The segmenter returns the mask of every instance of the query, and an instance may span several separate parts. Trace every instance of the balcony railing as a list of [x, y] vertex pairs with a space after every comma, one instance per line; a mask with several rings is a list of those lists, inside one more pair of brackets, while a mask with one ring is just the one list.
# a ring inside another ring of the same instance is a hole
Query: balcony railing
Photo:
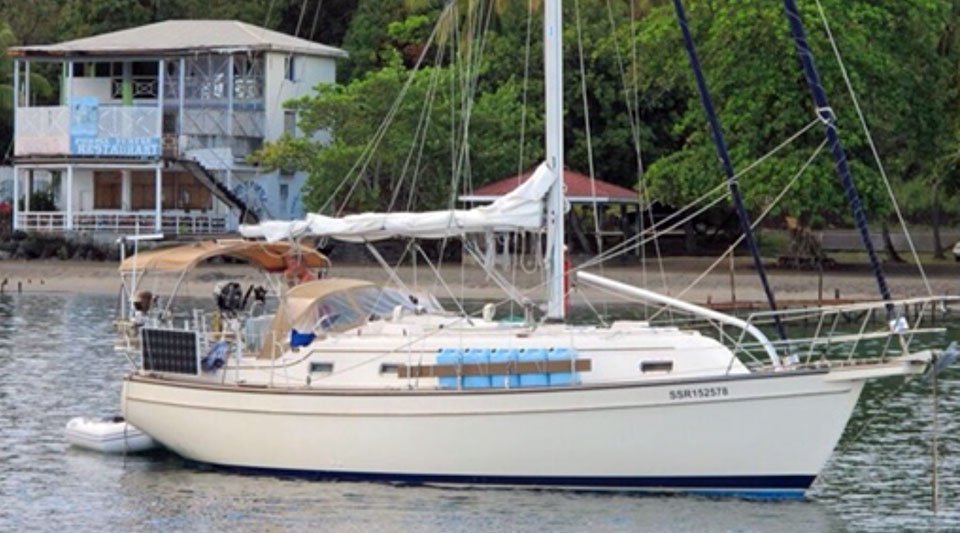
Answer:
[[20, 107], [16, 112], [15, 156], [55, 155], [60, 156], [133, 157], [158, 157], [197, 148], [231, 148], [234, 157], [242, 158], [262, 145], [265, 132], [265, 117], [262, 111], [236, 110], [231, 114], [226, 109], [212, 108], [186, 109], [178, 115], [182, 118], [180, 141], [173, 133], [167, 133], [167, 140], [160, 133], [159, 108], [148, 104], [142, 105], [98, 104], [92, 99], [84, 106], [81, 102], [73, 105], [73, 116], [68, 106]]
[[[155, 77], [135, 77], [130, 80], [130, 96], [134, 99], [156, 99], [158, 94], [157, 88], [159, 80]], [[124, 98], [124, 83], [122, 78], [115, 78], [111, 80], [111, 98], [120, 100]]]
[[[155, 212], [89, 211], [72, 214], [72, 231], [89, 231], [123, 233], [151, 232], [155, 230]], [[161, 230], [168, 235], [213, 234], [225, 233], [227, 229], [227, 215], [203, 213], [187, 213], [175, 211], [164, 211], [161, 215]], [[54, 212], [21, 212], [17, 214], [18, 228], [26, 231], [52, 233], [67, 231], [67, 213], [60, 211]]]
[[69, 109], [65, 106], [42, 106], [38, 107], [20, 107], [16, 109], [15, 117], [16, 131], [14, 152], [16, 156], [27, 155], [59, 155], [68, 154], [70, 149], [69, 122]]
[[67, 106], [34, 107], [21, 107], [16, 110], [15, 155], [63, 155], [155, 157], [160, 155], [159, 109], [152, 106], [76, 105], [73, 116]]

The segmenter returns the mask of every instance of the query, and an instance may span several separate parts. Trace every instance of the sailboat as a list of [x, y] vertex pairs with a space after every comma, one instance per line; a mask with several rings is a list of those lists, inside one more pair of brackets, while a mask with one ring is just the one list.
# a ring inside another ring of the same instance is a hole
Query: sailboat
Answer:
[[[137, 277], [156, 270], [186, 271], [215, 254], [243, 257], [269, 274], [278, 272], [277, 257], [296, 256], [321, 266], [326, 258], [295, 243], [305, 236], [368, 243], [387, 238], [438, 239], [501, 231], [546, 231], [548, 238], [548, 300], [545, 320], [538, 320], [533, 304], [518, 297], [528, 310], [525, 322], [498, 322], [490, 305], [477, 315], [444, 313], [433, 298], [398, 287], [380, 287], [365, 281], [328, 277], [285, 288], [279, 281], [270, 285], [279, 300], [274, 314], [247, 308], [240, 287], [222, 286], [215, 313], [196, 310], [182, 320], [142, 305], [122, 330], [122, 344], [135, 368], [123, 380], [122, 408], [125, 419], [174, 452], [194, 462], [243, 471], [337, 479], [422, 483], [729, 494], [768, 497], [801, 497], [821, 472], [839, 440], [867, 380], [922, 375], [945, 355], [939, 350], [913, 350], [914, 337], [943, 331], [911, 324], [896, 314], [907, 305], [939, 305], [944, 299], [884, 300], [874, 303], [799, 311], [821, 324], [811, 339], [769, 338], [761, 326], [780, 324], [797, 311], [770, 310], [744, 319], [581, 270], [573, 273], [579, 283], [685, 313], [724, 332], [717, 339], [703, 331], [627, 320], [601, 325], [577, 325], [565, 321], [564, 219], [560, 0], [545, 1], [546, 157], [528, 181], [486, 207], [418, 213], [365, 213], [336, 218], [312, 213], [303, 220], [241, 227], [245, 240], [146, 252], [121, 264], [132, 301]], [[852, 312], [865, 318], [857, 334], [838, 335], [830, 324]], [[859, 343], [874, 339], [885, 347], [876, 358], [852, 357]], [[876, 316], [885, 316], [879, 329], [871, 327]], [[834, 357], [839, 347], [851, 356]]]

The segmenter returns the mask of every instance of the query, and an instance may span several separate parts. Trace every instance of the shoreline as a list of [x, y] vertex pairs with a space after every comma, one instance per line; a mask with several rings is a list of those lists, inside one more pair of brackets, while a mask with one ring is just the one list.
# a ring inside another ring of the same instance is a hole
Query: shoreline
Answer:
[[[45, 260], [0, 260], [0, 283], [7, 280], [3, 293], [16, 294], [19, 282], [24, 294], [59, 292], [117, 295], [121, 285], [116, 263], [49, 259]], [[449, 291], [437, 282], [429, 267], [422, 265], [417, 270], [408, 265], [398, 267], [397, 274], [409, 287], [432, 292], [439, 298], [449, 298], [452, 292], [457, 298], [500, 301], [506, 298], [505, 293], [477, 265], [456, 263], [442, 265], [441, 270]], [[663, 260], [664, 276], [653, 262], [649, 263], [645, 272], [639, 264], [604, 265], [591, 268], [592, 272], [628, 283], [676, 296], [702, 273], [715, 259], [708, 257], [668, 257]], [[729, 306], [735, 301], [741, 308], [765, 302], [762, 289], [747, 258], [738, 258], [734, 271], [735, 288], [732, 294], [730, 266], [726, 260], [681, 297], [697, 303]], [[841, 300], [878, 300], [876, 281], [867, 265], [852, 264], [840, 269], [823, 272], [822, 300], [827, 305], [839, 295]], [[186, 296], [209, 297], [217, 283], [226, 279], [235, 279], [245, 284], [263, 284], [263, 276], [243, 264], [208, 264], [186, 275], [180, 294]], [[777, 299], [783, 301], [816, 301], [819, 295], [820, 278], [817, 272], [780, 269], [769, 269], [768, 276]], [[886, 280], [895, 299], [929, 295], [916, 267], [911, 265], [889, 265]], [[933, 294], [960, 294], [960, 265], [937, 263], [927, 267], [927, 275]], [[332, 276], [357, 278], [381, 284], [391, 283], [388, 274], [376, 264], [333, 264]], [[175, 283], [176, 275], [149, 275], [142, 281], [141, 288], [166, 296]], [[582, 303], [583, 297], [592, 303], [625, 301], [615, 296], [591, 289], [578, 289], [571, 297], [571, 304]], [[542, 280], [538, 273], [528, 274], [517, 268], [516, 286], [538, 300], [536, 289]], [[508, 270], [503, 276], [509, 280], [514, 274]]]

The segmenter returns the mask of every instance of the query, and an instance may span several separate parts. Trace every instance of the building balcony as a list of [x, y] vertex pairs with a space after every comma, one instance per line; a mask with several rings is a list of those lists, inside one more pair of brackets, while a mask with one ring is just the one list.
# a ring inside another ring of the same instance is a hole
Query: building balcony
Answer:
[[246, 155], [262, 146], [264, 134], [264, 116], [262, 111], [240, 110], [232, 111], [214, 107], [175, 109], [165, 108], [162, 124], [160, 118], [160, 107], [148, 104], [101, 104], [94, 98], [76, 98], [72, 106], [38, 106], [17, 108], [15, 116], [14, 155], [19, 158], [35, 157], [170, 158], [190, 157], [191, 151], [219, 148], [230, 152], [225, 155], [226, 168], [237, 162], [243, 162]]
[[134, 234], [160, 231], [167, 235], [187, 235], [220, 234], [228, 232], [228, 215], [211, 213], [196, 213], [166, 210], [160, 214], [160, 228], [156, 226], [157, 218], [153, 211], [94, 210], [69, 214], [64, 211], [50, 211], [18, 212], [16, 222], [17, 228], [25, 231], [43, 233], [62, 233], [66, 231], [85, 231], [101, 233]]

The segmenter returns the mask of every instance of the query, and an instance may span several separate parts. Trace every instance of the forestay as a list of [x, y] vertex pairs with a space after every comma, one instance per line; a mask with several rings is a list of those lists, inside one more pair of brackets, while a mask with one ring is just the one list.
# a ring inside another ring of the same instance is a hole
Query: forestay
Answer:
[[494, 231], [537, 230], [543, 226], [543, 199], [555, 180], [555, 173], [545, 163], [541, 163], [529, 179], [512, 191], [487, 205], [467, 210], [445, 210], [416, 213], [405, 212], [389, 213], [365, 213], [340, 217], [332, 217], [311, 213], [302, 221], [269, 221], [254, 225], [243, 225], [240, 229], [241, 234], [248, 238], [265, 238], [268, 242], [307, 236], [327, 236], [338, 240], [360, 242], [373, 241], [396, 237], [434, 239]]

